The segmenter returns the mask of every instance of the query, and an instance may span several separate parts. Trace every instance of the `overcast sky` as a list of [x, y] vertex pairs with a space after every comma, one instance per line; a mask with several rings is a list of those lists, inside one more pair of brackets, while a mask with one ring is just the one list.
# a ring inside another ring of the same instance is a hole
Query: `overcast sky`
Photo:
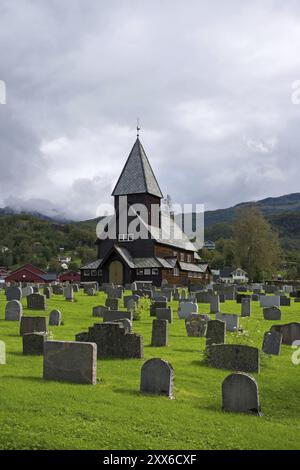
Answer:
[[136, 116], [141, 117], [141, 139], [164, 195], [170, 194], [175, 203], [204, 203], [207, 209], [226, 207], [240, 202], [299, 191], [300, 107], [292, 103], [292, 83], [300, 79], [300, 1], [180, 0], [0, 0], [0, 79], [5, 81], [7, 89], [7, 105], [0, 105], [0, 205], [39, 211], [50, 215], [61, 214], [69, 218], [82, 219], [95, 217], [100, 204], [110, 201], [110, 195], [136, 137]]

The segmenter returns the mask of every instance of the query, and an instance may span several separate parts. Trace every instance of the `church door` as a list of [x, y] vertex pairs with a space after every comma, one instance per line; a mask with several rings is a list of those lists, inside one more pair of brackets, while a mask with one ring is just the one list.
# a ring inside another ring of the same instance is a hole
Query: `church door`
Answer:
[[112, 261], [109, 266], [109, 282], [122, 285], [123, 283], [123, 266], [121, 262], [116, 260], [114, 261]]

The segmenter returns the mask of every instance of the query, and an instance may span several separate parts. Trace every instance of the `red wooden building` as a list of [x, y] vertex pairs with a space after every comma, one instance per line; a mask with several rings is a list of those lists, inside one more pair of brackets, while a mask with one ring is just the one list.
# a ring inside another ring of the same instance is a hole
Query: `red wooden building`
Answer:
[[59, 281], [62, 282], [76, 282], [74, 283], [80, 282], [81, 278], [80, 273], [72, 270], [69, 270], [59, 275]]
[[29, 263], [24, 265], [12, 272], [4, 278], [6, 283], [11, 282], [28, 282], [45, 283], [49, 283], [57, 280], [57, 275], [54, 273], [48, 273]]

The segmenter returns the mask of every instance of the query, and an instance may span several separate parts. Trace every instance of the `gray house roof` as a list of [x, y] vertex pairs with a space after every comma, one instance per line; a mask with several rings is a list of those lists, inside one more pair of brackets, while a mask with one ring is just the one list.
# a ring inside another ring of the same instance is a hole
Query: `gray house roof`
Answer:
[[114, 189], [112, 195], [115, 196], [132, 194], [143, 193], [147, 193], [162, 198], [163, 196], [144, 149], [138, 137], [137, 138]]

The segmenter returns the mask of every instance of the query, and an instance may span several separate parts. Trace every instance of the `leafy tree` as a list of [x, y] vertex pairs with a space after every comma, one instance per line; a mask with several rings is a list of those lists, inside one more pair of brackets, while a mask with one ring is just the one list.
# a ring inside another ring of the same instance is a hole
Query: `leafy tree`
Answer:
[[270, 277], [276, 270], [280, 264], [281, 252], [278, 235], [272, 228], [258, 208], [251, 205], [249, 208], [240, 209], [233, 226], [234, 240], [236, 252], [236, 263], [247, 271], [250, 279], [257, 280], [261, 280], [266, 277]]

